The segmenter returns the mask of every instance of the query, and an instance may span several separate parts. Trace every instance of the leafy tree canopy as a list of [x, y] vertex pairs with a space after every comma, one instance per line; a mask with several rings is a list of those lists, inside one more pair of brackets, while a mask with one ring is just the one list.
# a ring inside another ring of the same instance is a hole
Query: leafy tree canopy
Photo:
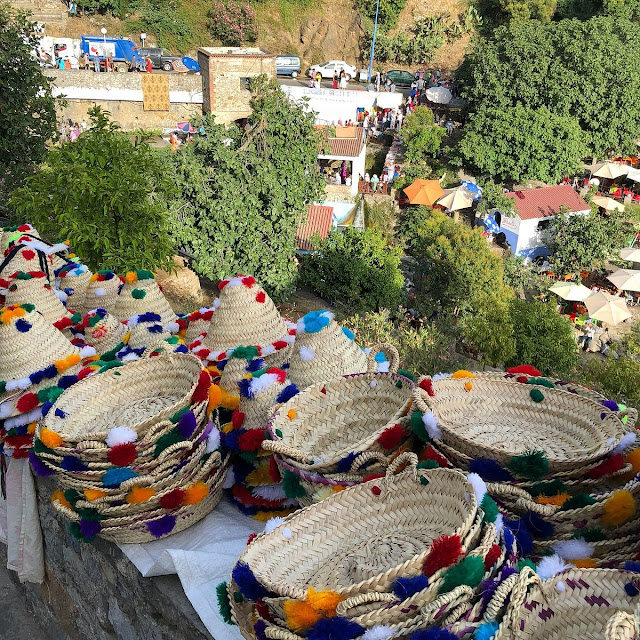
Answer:
[[33, 223], [44, 236], [53, 239], [69, 239], [74, 249], [92, 270], [107, 268], [121, 273], [136, 269], [152, 269], [168, 265], [174, 249], [170, 236], [170, 218], [166, 201], [174, 194], [170, 168], [162, 160], [158, 151], [150, 147], [145, 136], [138, 136], [132, 144], [130, 135], [119, 131], [116, 124], [109, 121], [107, 112], [95, 107], [89, 111], [91, 128], [76, 140], [52, 149], [45, 162], [34, 175], [27, 178], [25, 186], [12, 193], [10, 204], [23, 219]]
[[550, 20], [556, 9], [556, 0], [475, 0], [473, 4], [486, 25], [497, 25], [507, 23], [513, 21], [524, 21], [533, 19], [538, 20]]
[[46, 142], [56, 136], [56, 120], [55, 103], [51, 93], [52, 80], [43, 74], [34, 54], [39, 42], [35, 30], [35, 23], [29, 21], [25, 13], [13, 10], [4, 2], [0, 7], [0, 204], [0, 211], [4, 206], [8, 193], [21, 184], [25, 177], [31, 173], [46, 153]]
[[245, 129], [216, 125], [212, 116], [207, 116], [197, 125], [205, 127], [206, 135], [196, 137], [193, 144], [187, 145], [174, 155], [175, 177], [183, 198], [178, 208], [177, 239], [196, 256], [195, 269], [203, 275], [215, 279], [242, 272], [253, 274], [275, 298], [281, 298], [291, 290], [296, 279], [295, 252], [295, 233], [310, 204], [321, 199], [325, 184], [317, 169], [317, 154], [320, 137], [314, 126], [314, 115], [291, 103], [275, 82], [263, 76], [253, 82], [252, 114]]
[[503, 185], [499, 184], [492, 180], [487, 180], [481, 183], [482, 193], [482, 197], [478, 204], [477, 211], [482, 214], [497, 209], [504, 215], [511, 216], [515, 215], [513, 208], [513, 200], [507, 197], [503, 190]]
[[446, 129], [435, 124], [433, 112], [429, 108], [422, 106], [418, 106], [411, 115], [407, 116], [403, 125], [403, 139], [407, 145], [407, 150], [405, 156], [409, 162], [419, 162], [425, 160], [426, 156], [434, 156], [439, 149], [442, 141], [446, 134]]

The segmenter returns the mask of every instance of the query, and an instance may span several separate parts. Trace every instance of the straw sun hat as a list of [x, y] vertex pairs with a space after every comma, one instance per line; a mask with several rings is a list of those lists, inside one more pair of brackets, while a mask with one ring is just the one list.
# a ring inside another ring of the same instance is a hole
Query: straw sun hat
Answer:
[[[125, 277], [125, 282], [121, 290], [113, 312], [116, 317], [122, 321], [126, 321], [134, 315], [149, 312], [155, 313], [160, 315], [162, 327], [176, 322], [176, 316], [150, 271], [140, 270], [127, 273]], [[176, 326], [174, 332], [178, 331]]]
[[24, 224], [17, 226], [7, 226], [0, 229], [0, 252], [4, 251], [8, 246], [9, 244], [13, 242], [23, 234], [28, 233], [33, 237], [40, 238], [39, 234], [33, 226], [29, 224]]
[[6, 306], [29, 303], [34, 305], [47, 321], [53, 325], [69, 315], [62, 301], [67, 299], [63, 292], [56, 292], [49, 284], [45, 273], [41, 271], [32, 271], [28, 272], [18, 271], [9, 279], [5, 302]]
[[52, 284], [54, 279], [53, 260], [51, 256], [37, 250], [26, 247], [22, 245], [15, 245], [5, 249], [0, 262], [0, 282], [5, 281], [16, 272], [22, 271], [26, 272], [35, 271], [41, 271], [45, 273], [49, 284]]
[[90, 277], [82, 307], [80, 311], [85, 314], [97, 308], [105, 308], [109, 313], [113, 313], [116, 302], [123, 282], [118, 278], [114, 272], [107, 270], [99, 270]]
[[105, 354], [115, 349], [124, 347], [129, 339], [129, 331], [126, 325], [117, 320], [113, 315], [108, 314], [105, 309], [98, 308], [85, 315], [79, 328], [83, 328], [84, 338], [86, 343], [93, 346], [99, 354]]
[[67, 309], [78, 310], [82, 309], [86, 298], [86, 291], [92, 275], [93, 275], [86, 265], [70, 262], [60, 269], [56, 271], [56, 275], [59, 280], [59, 289], [67, 294]]

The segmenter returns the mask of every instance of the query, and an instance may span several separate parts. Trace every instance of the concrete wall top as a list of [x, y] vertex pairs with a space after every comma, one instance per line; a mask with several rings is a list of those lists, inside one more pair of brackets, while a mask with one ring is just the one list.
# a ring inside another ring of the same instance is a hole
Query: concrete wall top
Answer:
[[[96, 73], [92, 71], [77, 71], [53, 69], [46, 69], [45, 74], [54, 79], [56, 86], [60, 88], [71, 87], [79, 87], [91, 89], [127, 89], [142, 90], [142, 73]], [[172, 73], [168, 74], [170, 91], [179, 91], [198, 92], [202, 91], [202, 76]]]

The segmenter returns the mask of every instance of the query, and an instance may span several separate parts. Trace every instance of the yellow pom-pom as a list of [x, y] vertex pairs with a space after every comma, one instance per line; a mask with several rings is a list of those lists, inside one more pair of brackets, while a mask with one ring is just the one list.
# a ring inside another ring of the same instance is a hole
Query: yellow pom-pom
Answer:
[[287, 414], [287, 417], [290, 419], [294, 419], [296, 416], [297, 415], [295, 410], [291, 409], [290, 409]]
[[227, 409], [232, 411], [236, 410], [239, 406], [239, 396], [235, 396], [225, 391], [225, 390], [221, 388], [221, 393], [220, 406]]
[[53, 492], [51, 498], [51, 502], [57, 502], [63, 506], [71, 510], [72, 506], [66, 498], [61, 490], [57, 490]]
[[269, 464], [263, 464], [246, 476], [245, 484], [251, 487], [258, 487], [273, 484], [273, 481], [269, 474]]
[[192, 505], [200, 503], [209, 493], [209, 487], [204, 482], [200, 481], [185, 489], [185, 496], [183, 501], [183, 505]]
[[332, 486], [321, 486], [317, 491], [312, 494], [312, 498], [315, 503], [320, 502], [332, 496], [334, 492]]
[[37, 422], [32, 422], [27, 426], [27, 430], [28, 434], [32, 435], [35, 433], [37, 426]]
[[283, 605], [288, 627], [295, 632], [300, 632], [304, 631], [317, 623], [322, 616], [316, 611], [306, 601], [286, 600]]
[[627, 490], [620, 490], [613, 493], [611, 497], [603, 504], [601, 519], [605, 525], [613, 527], [618, 526], [628, 520], [635, 512], [635, 501], [633, 495]]
[[148, 487], [142, 487], [134, 486], [129, 492], [126, 499], [127, 503], [132, 504], [132, 505], [141, 503], [149, 500], [157, 494], [152, 488]]
[[472, 378], [472, 379], [477, 377], [472, 373], [466, 370], [459, 370], [454, 373], [450, 376], [454, 379]]
[[324, 617], [331, 617], [335, 616], [337, 606], [345, 598], [332, 591], [316, 591], [311, 587], [310, 587], [307, 594], [306, 601], [312, 608]]
[[342, 485], [334, 485], [332, 490], [333, 490], [334, 493], [337, 493], [344, 490], [346, 487]]
[[220, 406], [221, 394], [221, 388], [216, 384], [210, 386], [208, 394], [208, 406], [207, 411], [210, 413], [215, 409]]
[[63, 440], [61, 436], [53, 431], [46, 428], [43, 428], [40, 433], [40, 439], [46, 447], [53, 449], [62, 446]]
[[127, 272], [125, 276], [125, 279], [128, 284], [132, 284], [132, 283], [137, 281], [137, 276], [136, 272]]
[[107, 494], [106, 492], [101, 490], [95, 489], [84, 489], [84, 495], [88, 501], [93, 501], [106, 496]]
[[9, 324], [12, 319], [21, 317], [21, 316], [25, 315], [25, 311], [22, 307], [17, 307], [13, 309], [6, 308], [0, 315], [0, 321], [4, 324]]
[[569, 499], [569, 494], [565, 492], [554, 496], [540, 496], [536, 497], [535, 502], [539, 504], [546, 505], [562, 506], [565, 501]]
[[233, 431], [233, 423], [229, 422], [221, 426], [221, 429], [222, 433], [227, 434]]
[[98, 279], [98, 274], [93, 274], [90, 278], [90, 282], [96, 282]]
[[465, 390], [468, 392], [472, 390], [473, 386], [471, 382], [467, 381], [464, 385]]
[[592, 558], [586, 558], [584, 559], [572, 560], [571, 563], [577, 568], [581, 568], [585, 569], [587, 568], [591, 569], [597, 567], [596, 561]]

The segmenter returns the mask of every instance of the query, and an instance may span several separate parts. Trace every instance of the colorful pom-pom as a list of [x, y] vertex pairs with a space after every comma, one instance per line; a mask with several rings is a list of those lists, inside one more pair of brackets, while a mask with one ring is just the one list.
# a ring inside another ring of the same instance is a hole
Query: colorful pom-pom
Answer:
[[314, 627], [310, 629], [307, 635], [307, 640], [353, 640], [363, 634], [365, 630], [362, 626], [348, 619], [336, 616], [331, 618], [321, 618]]
[[88, 470], [88, 466], [80, 459], [74, 456], [68, 455], [63, 457], [60, 464], [61, 468], [67, 471], [72, 472], [79, 472]]
[[531, 398], [534, 402], [539, 403], [543, 401], [544, 399], [544, 395], [541, 390], [535, 388], [530, 390], [529, 394]]
[[378, 441], [382, 448], [387, 449], [387, 450], [396, 448], [403, 440], [407, 436], [404, 427], [400, 424], [396, 424], [383, 431], [381, 435], [378, 437]]
[[143, 299], [146, 295], [146, 291], [143, 289], [139, 289], [137, 288], [132, 290], [131, 295], [134, 299]]
[[63, 440], [61, 436], [55, 432], [46, 428], [42, 428], [40, 435], [40, 439], [47, 448], [54, 449], [61, 446], [63, 442]]
[[208, 372], [204, 370], [202, 370], [199, 375], [198, 383], [192, 395], [192, 403], [198, 403], [203, 402], [209, 398], [210, 400], [209, 390], [211, 383], [211, 378]]
[[216, 589], [216, 593], [218, 605], [221, 616], [225, 623], [232, 624], [231, 609], [231, 605], [228, 597], [227, 588], [227, 583], [224, 582], [217, 585]]
[[547, 474], [549, 465], [548, 460], [543, 451], [527, 451], [520, 455], [513, 457], [509, 463], [508, 467], [512, 473], [519, 477], [531, 480], [539, 480]]
[[137, 477], [137, 473], [130, 469], [125, 467], [121, 468], [117, 468], [109, 469], [104, 475], [102, 480], [103, 484], [106, 488], [118, 488], [124, 481]]
[[151, 535], [157, 538], [167, 535], [172, 531], [175, 526], [176, 522], [175, 516], [169, 515], [165, 515], [158, 519], [146, 522], [147, 529]]
[[423, 571], [426, 575], [431, 576], [440, 569], [448, 567], [457, 561], [463, 555], [463, 551], [461, 541], [459, 535], [448, 536], [444, 535], [432, 541], [431, 548], [423, 564]]
[[156, 492], [150, 487], [145, 487], [133, 486], [127, 495], [126, 499], [127, 503], [132, 505], [141, 503], [146, 502], [155, 496]]
[[136, 460], [137, 456], [137, 450], [135, 445], [131, 443], [125, 443], [123, 444], [119, 444], [109, 449], [107, 453], [107, 457], [112, 464], [118, 467], [126, 467]]
[[602, 507], [601, 521], [607, 526], [615, 527], [620, 525], [625, 522], [634, 514], [636, 509], [635, 504], [635, 500], [632, 494], [628, 490], [622, 490], [616, 491], [605, 501]]
[[164, 509], [170, 510], [175, 509], [181, 506], [183, 502], [185, 495], [185, 491], [179, 488], [177, 488], [164, 495], [160, 499], [160, 506]]
[[185, 494], [183, 502], [184, 506], [199, 504], [209, 493], [209, 487], [204, 482], [200, 481], [184, 489]]
[[268, 591], [260, 584], [247, 564], [243, 562], [238, 562], [233, 569], [232, 574], [233, 581], [237, 584], [240, 591], [245, 597], [251, 600], [256, 601], [269, 595]]
[[286, 600], [283, 604], [287, 625], [293, 632], [304, 632], [318, 622], [322, 616], [319, 612], [314, 609], [310, 604], [305, 601], [291, 600]]
[[439, 593], [444, 593], [452, 591], [456, 587], [462, 585], [467, 585], [473, 588], [477, 587], [480, 583], [485, 572], [484, 561], [482, 557], [476, 556], [467, 556], [456, 565], [450, 568], [444, 575], [442, 583], [439, 589]]
[[392, 590], [399, 600], [404, 600], [429, 587], [429, 579], [423, 574], [411, 577], [399, 577], [392, 585]]

